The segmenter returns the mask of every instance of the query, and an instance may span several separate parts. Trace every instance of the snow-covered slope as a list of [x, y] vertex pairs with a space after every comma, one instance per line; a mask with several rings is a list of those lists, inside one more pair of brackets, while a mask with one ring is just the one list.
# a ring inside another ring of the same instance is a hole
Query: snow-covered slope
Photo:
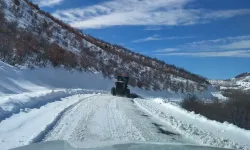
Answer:
[[47, 68], [36, 68], [32, 70], [30, 68], [23, 66], [17, 67], [11, 66], [7, 64], [0, 61], [0, 89], [1, 93], [8, 94], [20, 94], [26, 92], [31, 92], [44, 90], [51, 89], [77, 89], [75, 88], [87, 89], [104, 90], [109, 91], [113, 84], [110, 79], [103, 77], [100, 73], [82, 72], [71, 70], [73, 71], [68, 71], [61, 67], [62, 68], [45, 67]]
[[250, 75], [248, 74], [243, 75], [245, 76], [238, 76], [234, 78], [226, 80], [210, 80], [210, 83], [214, 86], [220, 88], [221, 90], [228, 89], [234, 89], [245, 90], [249, 90], [250, 88]]
[[245, 90], [246, 90], [250, 89], [250, 75], [247, 76], [238, 78], [235, 78], [234, 80], [236, 83], [238, 85]]
[[224, 96], [223, 95], [221, 91], [217, 91], [219, 92], [213, 92], [211, 93], [212, 95], [220, 100], [227, 100], [228, 98]]
[[[81, 69], [85, 69], [89, 71], [96, 71], [101, 72], [107, 76], [111, 77], [120, 72], [128, 72], [131, 78], [131, 85], [146, 89], [153, 90], [181, 92], [182, 93], [189, 92], [189, 93], [206, 90], [207, 86], [207, 82], [206, 79], [197, 75], [191, 73], [183, 69], [167, 64], [162, 61], [156, 60], [128, 50], [124, 48], [106, 42], [85, 34], [73, 28], [53, 17], [49, 14], [42, 11], [27, 0], [1, 0], [1, 4], [4, 11], [4, 17], [10, 22], [16, 21], [19, 28], [24, 29], [22, 33], [27, 31], [29, 36], [24, 38], [25, 34], [19, 34], [13, 37], [19, 37], [21, 38], [10, 40], [14, 43], [8, 45], [22, 45], [23, 49], [17, 46], [10, 49], [16, 49], [6, 57], [0, 58], [6, 62], [14, 64], [19, 63], [32, 65], [37, 64], [42, 66], [48, 64], [47, 61], [54, 61], [54, 65], [67, 65], [68, 61], [72, 63], [70, 67]], [[34, 36], [30, 46], [26, 47], [21, 42], [17, 44], [12, 41], [17, 41], [28, 38], [33, 35]], [[48, 54], [44, 55], [45, 52], [40, 52], [36, 49], [43, 49], [39, 51], [46, 51], [38, 45], [44, 44], [44, 40], [48, 41], [47, 45], [51, 44], [48, 49]], [[57, 53], [67, 50], [67, 58], [60, 58], [64, 56]], [[14, 58], [19, 54], [26, 54], [20, 57]], [[32, 50], [29, 50], [33, 47], [36, 47]], [[28, 50], [27, 54], [23, 52]], [[10, 28], [10, 25], [5, 26]], [[40, 43], [37, 45], [33, 43]], [[62, 60], [64, 61], [58, 61], [58, 59]], [[28, 55], [32, 51], [33, 53]], [[5, 43], [0, 43], [4, 45]]]
[[63, 98], [73, 95], [77, 94], [98, 93], [107, 93], [112, 86], [113, 82], [109, 79], [104, 79], [101, 74], [95, 73], [72, 71], [73, 72], [68, 71], [63, 68], [56, 68], [51, 67], [43, 68], [37, 68], [33, 70], [26, 67], [19, 67], [21, 68], [14, 67], [0, 61], [0, 121], [9, 117], [13, 115], [14, 113], [18, 113], [26, 109], [40, 108], [42, 106], [52, 102], [59, 101]]

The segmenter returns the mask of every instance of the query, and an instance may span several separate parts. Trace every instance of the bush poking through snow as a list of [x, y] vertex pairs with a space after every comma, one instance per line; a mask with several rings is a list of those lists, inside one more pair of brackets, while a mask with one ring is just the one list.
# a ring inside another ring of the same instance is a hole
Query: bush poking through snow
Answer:
[[221, 122], [228, 122], [238, 126], [239, 127], [244, 128], [250, 130], [250, 94], [238, 91], [233, 91], [232, 89], [230, 93], [229, 90], [226, 95], [230, 98], [227, 101], [221, 102], [217, 100], [214, 100], [210, 103], [205, 103], [194, 96], [190, 96], [184, 99], [181, 104], [182, 107], [189, 111], [194, 111], [195, 113], [200, 114], [208, 118], [208, 119], [215, 120]]

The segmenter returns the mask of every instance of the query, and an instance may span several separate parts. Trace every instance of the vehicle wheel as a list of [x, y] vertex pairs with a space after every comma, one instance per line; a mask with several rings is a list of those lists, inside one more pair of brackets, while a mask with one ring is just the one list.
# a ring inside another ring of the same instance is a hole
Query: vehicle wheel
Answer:
[[129, 99], [130, 95], [130, 90], [128, 88], [126, 91], [126, 97], [128, 97]]
[[116, 89], [113, 87], [111, 90], [111, 94], [115, 96], [116, 94]]

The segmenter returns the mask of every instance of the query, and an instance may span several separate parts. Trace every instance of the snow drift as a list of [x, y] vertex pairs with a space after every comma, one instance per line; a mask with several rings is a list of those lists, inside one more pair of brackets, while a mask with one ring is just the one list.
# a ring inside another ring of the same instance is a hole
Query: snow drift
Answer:
[[93, 96], [93, 94], [85, 94], [83, 95], [79, 94], [81, 95], [76, 95], [65, 98], [64, 97], [61, 101], [57, 101], [43, 106], [39, 109], [32, 109], [20, 112], [20, 113], [14, 115], [10, 118], [2, 121], [0, 124], [0, 140], [1, 150], [5, 150], [25, 145], [27, 145], [34, 142], [41, 137], [44, 133], [48, 132], [53, 125], [54, 124], [58, 121], [65, 111], [76, 105], [81, 101], [88, 98], [89, 97]]
[[203, 145], [207, 145], [219, 147], [238, 149], [250, 149], [250, 143], [249, 145], [250, 137], [250, 131], [242, 129], [234, 125], [230, 124], [226, 122], [220, 123], [216, 121], [210, 120], [200, 115], [194, 114], [194, 112], [190, 112], [186, 110], [175, 104], [172, 104], [167, 101], [160, 98], [155, 99], [149, 99], [145, 100], [141, 99], [135, 99], [135, 103], [145, 111], [152, 115], [156, 118], [160, 120], [164, 123], [172, 127], [182, 135], [198, 142]]
[[50, 89], [59, 89], [57, 88], [66, 89], [75, 89], [79, 88], [83, 89], [110, 90], [113, 84], [110, 79], [105, 78], [104, 79], [100, 73], [82, 72], [71, 70], [73, 71], [68, 71], [62, 67], [60, 68], [55, 68], [51, 67], [30, 69], [24, 66], [17, 67], [11, 66], [7, 64], [0, 61], [0, 92], [3, 94], [19, 94], [25, 92], [29, 92], [40, 91]]
[[100, 93], [107, 93], [112, 86], [112, 82], [110, 82], [110, 79], [104, 79], [100, 74], [96, 73], [90, 73], [74, 71], [68, 71], [63, 68], [54, 68], [50, 67], [46, 68], [36, 68], [32, 70], [26, 67], [14, 67], [0, 61], [0, 121], [5, 119], [13, 115], [13, 113], [18, 113], [24, 109], [40, 108], [42, 106], [52, 102], [59, 101], [63, 98], [73, 95], [77, 94]]

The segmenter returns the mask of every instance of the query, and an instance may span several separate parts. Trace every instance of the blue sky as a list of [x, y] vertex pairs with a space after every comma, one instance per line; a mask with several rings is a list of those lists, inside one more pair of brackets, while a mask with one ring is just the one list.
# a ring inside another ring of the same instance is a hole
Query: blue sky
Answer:
[[118, 44], [127, 48], [145, 55], [163, 60], [167, 63], [173, 64], [179, 67], [182, 67], [190, 71], [212, 79], [225, 79], [233, 77], [243, 72], [250, 72], [250, 0], [62, 0], [32, 0], [36, 3], [44, 10], [75, 27], [83, 30], [84, 32], [114, 44]]

